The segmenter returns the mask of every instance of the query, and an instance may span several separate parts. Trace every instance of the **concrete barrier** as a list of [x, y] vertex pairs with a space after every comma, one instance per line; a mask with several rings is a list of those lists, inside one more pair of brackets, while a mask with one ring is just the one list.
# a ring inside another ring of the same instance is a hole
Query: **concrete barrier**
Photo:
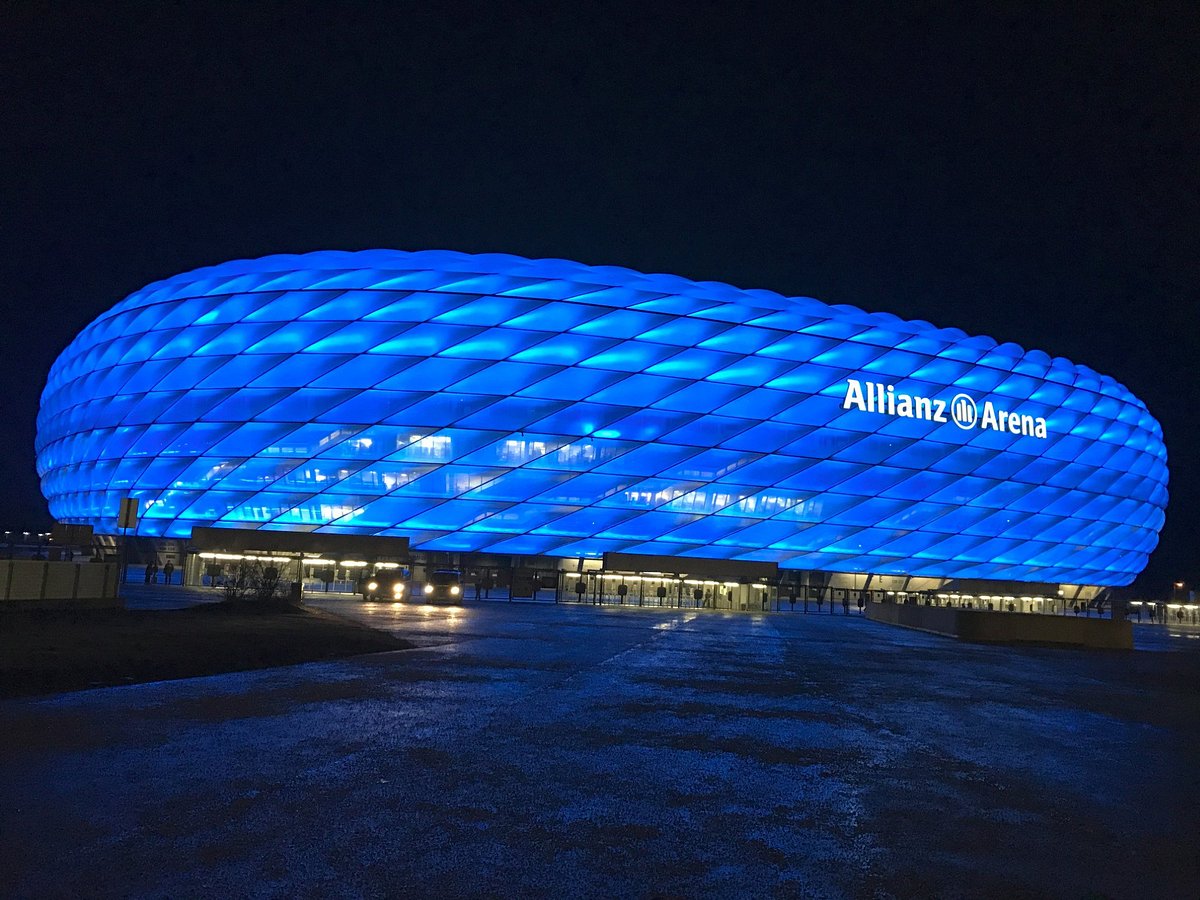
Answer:
[[866, 615], [870, 620], [957, 638], [961, 640], [982, 643], [1023, 643], [1056, 644], [1107, 649], [1133, 649], [1132, 624], [1126, 620], [1092, 619], [1073, 616], [1061, 616], [1004, 612], [906, 604], [872, 602], [867, 604]]
[[20, 610], [50, 608], [89, 607], [115, 607], [120, 605], [118, 594], [119, 566], [114, 562], [100, 563], [14, 559], [0, 561], [0, 610]]

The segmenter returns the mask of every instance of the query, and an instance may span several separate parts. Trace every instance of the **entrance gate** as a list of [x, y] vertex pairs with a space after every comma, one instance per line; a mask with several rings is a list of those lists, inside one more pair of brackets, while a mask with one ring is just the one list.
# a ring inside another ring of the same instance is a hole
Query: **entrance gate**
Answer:
[[752, 563], [737, 561], [606, 553], [601, 569], [574, 573], [560, 572], [559, 595], [563, 601], [607, 605], [685, 609], [705, 609], [758, 612], [775, 609], [778, 597], [778, 569], [776, 563]]

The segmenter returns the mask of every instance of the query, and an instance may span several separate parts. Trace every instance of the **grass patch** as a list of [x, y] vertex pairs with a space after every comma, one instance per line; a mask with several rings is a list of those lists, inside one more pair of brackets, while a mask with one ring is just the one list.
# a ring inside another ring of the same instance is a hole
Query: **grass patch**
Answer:
[[0, 697], [15, 697], [258, 669], [411, 647], [409, 642], [317, 609], [236, 602], [211, 604], [176, 610], [122, 610], [13, 612], [0, 615]]

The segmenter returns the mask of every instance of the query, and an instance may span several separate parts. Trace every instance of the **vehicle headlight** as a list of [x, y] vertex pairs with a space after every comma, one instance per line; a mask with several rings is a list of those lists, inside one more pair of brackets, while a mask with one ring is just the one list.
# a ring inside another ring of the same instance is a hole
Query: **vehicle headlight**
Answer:
[[424, 587], [424, 594], [432, 594], [434, 589], [431, 584], [426, 584]]
[[368, 590], [373, 591], [378, 588], [378, 583], [374, 581], [370, 581], [367, 585]]
[[455, 586], [451, 586], [450, 591], [452, 595], [456, 596], [460, 594], [460, 587], [456, 585]]
[[404, 584], [395, 584], [393, 587], [393, 591], [395, 595], [403, 594], [404, 590]]

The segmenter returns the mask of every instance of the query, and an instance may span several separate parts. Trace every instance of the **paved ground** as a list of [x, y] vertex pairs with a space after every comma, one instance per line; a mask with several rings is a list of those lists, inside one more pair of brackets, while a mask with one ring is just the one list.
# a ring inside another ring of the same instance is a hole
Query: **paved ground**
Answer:
[[1200, 640], [1162, 635], [1149, 640], [1180, 652], [1118, 653], [979, 647], [839, 616], [741, 615], [482, 604], [459, 610], [328, 601], [322, 605], [394, 630], [419, 648], [344, 661], [0, 703], [0, 892], [23, 896], [350, 896], [387, 894], [549, 896], [1200, 896], [1200, 702]]

